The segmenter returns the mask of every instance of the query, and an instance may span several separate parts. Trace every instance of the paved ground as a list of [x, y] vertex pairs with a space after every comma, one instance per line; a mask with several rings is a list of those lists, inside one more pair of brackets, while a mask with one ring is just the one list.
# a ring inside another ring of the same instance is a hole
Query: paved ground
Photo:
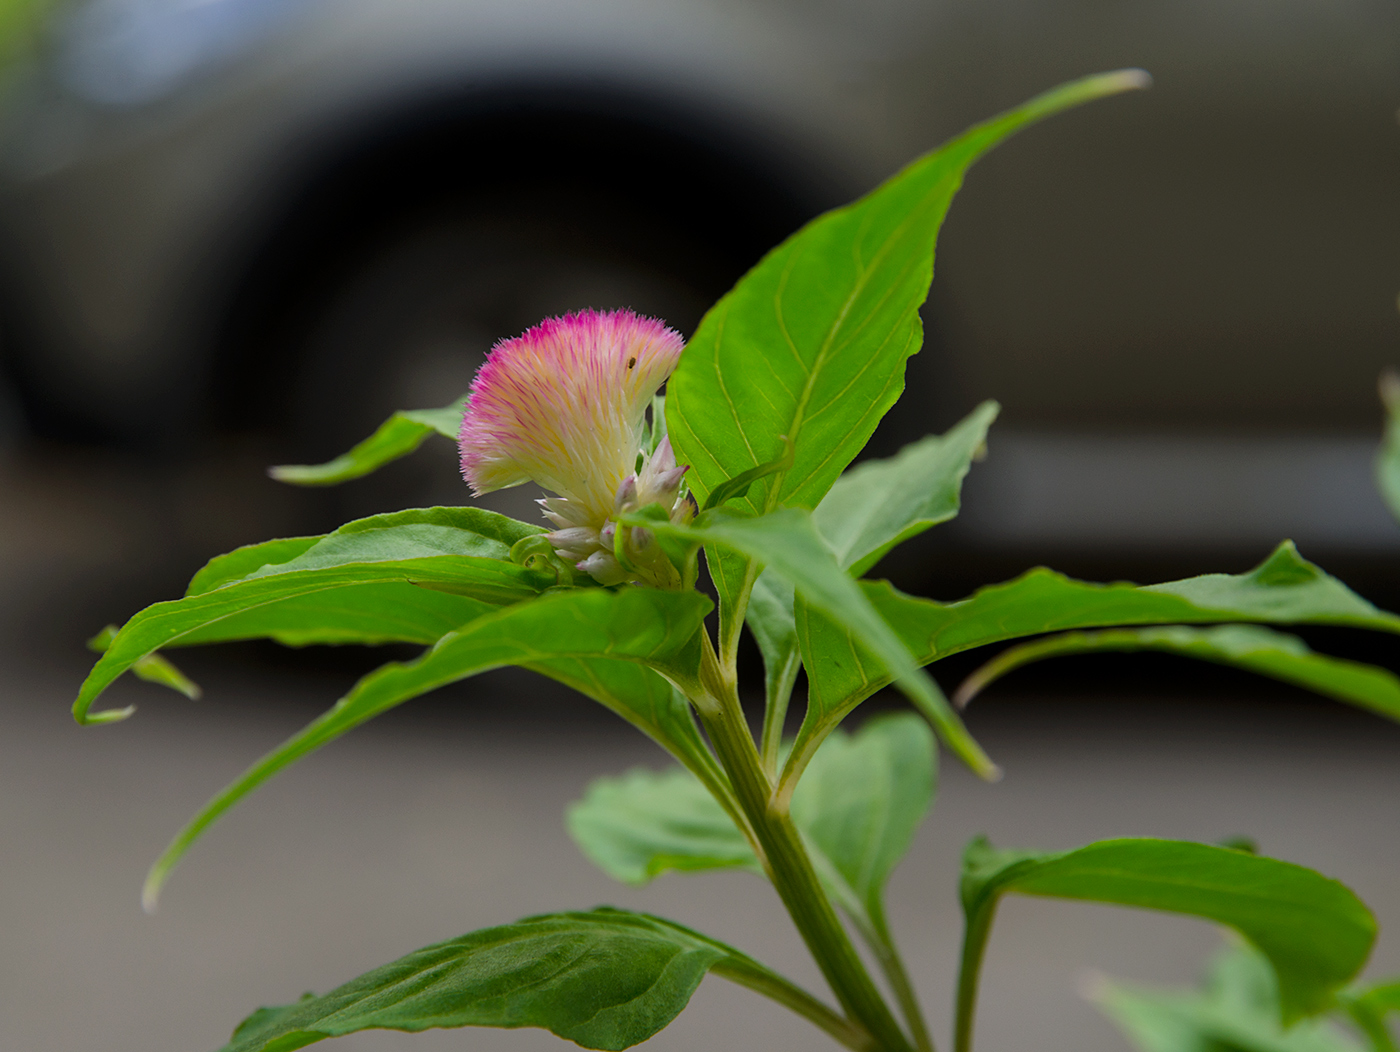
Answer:
[[[147, 863], [196, 806], [244, 765], [331, 702], [350, 678], [353, 654], [340, 663], [305, 654], [277, 663], [256, 652], [191, 654], [185, 663], [207, 689], [199, 704], [138, 684], [119, 685], [115, 697], [138, 701], [142, 711], [124, 725], [79, 730], [65, 711], [86, 663], [80, 639], [133, 604], [167, 595], [197, 549], [255, 539], [271, 514], [220, 489], [219, 479], [155, 480], [117, 465], [62, 459], [10, 463], [0, 475], [0, 912], [0, 1051], [9, 1052], [198, 1052], [215, 1049], [247, 1010], [326, 988], [421, 944], [539, 911], [613, 903], [662, 913], [731, 941], [819, 990], [819, 981], [762, 882], [742, 873], [668, 877], [643, 890], [617, 886], [593, 870], [565, 836], [559, 814], [593, 776], [665, 758], [610, 717], [519, 676], [497, 674], [371, 724], [273, 781], [210, 833], [176, 875], [156, 916], [141, 913], [137, 890]], [[945, 1034], [960, 926], [954, 889], [957, 855], [969, 835], [986, 831], [997, 843], [1061, 848], [1108, 835], [1143, 834], [1211, 839], [1247, 832], [1269, 853], [1315, 866], [1350, 883], [1386, 921], [1400, 925], [1400, 727], [1305, 701], [1279, 688], [1245, 701], [1202, 696], [989, 696], [973, 716], [974, 729], [1009, 773], [1001, 785], [986, 787], [949, 764], [934, 813], [891, 887], [892, 913], [938, 1034]], [[979, 1047], [1000, 1052], [1109, 1052], [1125, 1045], [1075, 992], [1088, 969], [1149, 981], [1188, 981], [1217, 938], [1206, 924], [1085, 905], [1023, 900], [1006, 904], [990, 946]], [[710, 978], [685, 1014], [651, 1048], [800, 1050], [827, 1047], [820, 1034], [742, 991]], [[326, 1047], [351, 1051], [565, 1048], [544, 1032], [459, 1031], [426, 1035], [363, 1034]], [[1400, 971], [1400, 940], [1383, 935], [1374, 964], [1379, 973]]]

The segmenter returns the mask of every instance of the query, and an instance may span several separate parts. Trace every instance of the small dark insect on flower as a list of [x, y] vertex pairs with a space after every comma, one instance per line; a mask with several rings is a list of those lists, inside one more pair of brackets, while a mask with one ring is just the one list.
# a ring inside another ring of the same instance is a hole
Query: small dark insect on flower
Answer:
[[627, 367], [629, 370], [635, 367], [637, 361], [636, 357], [630, 357], [628, 361]]

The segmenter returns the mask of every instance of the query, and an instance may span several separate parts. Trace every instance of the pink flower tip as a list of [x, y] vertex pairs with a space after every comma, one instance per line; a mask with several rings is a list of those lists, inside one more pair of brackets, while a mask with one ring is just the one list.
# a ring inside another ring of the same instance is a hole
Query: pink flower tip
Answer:
[[587, 310], [543, 321], [518, 337], [498, 341], [474, 380], [459, 436], [462, 473], [477, 495], [533, 480], [578, 506], [577, 524], [598, 527], [612, 510], [618, 490], [634, 471], [644, 416], [651, 399], [677, 365], [685, 341], [662, 322], [626, 310], [602, 311]]

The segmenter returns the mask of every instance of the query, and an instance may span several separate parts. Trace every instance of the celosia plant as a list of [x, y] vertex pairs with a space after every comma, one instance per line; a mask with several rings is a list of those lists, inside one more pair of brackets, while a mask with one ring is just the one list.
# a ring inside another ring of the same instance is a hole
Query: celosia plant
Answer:
[[[746, 868], [769, 878], [825, 978], [830, 1000], [805, 990], [732, 947], [659, 917], [609, 908], [533, 917], [423, 948], [324, 995], [256, 1012], [238, 1027], [225, 1052], [288, 1050], [367, 1028], [542, 1027], [591, 1049], [622, 1049], [647, 1039], [674, 1019], [709, 972], [779, 1001], [852, 1050], [930, 1052], [934, 1045], [884, 912], [884, 886], [933, 798], [937, 740], [984, 778], [997, 772], [956, 711], [996, 676], [1035, 659], [1077, 651], [1158, 649], [1249, 669], [1400, 719], [1400, 682], [1387, 671], [1321, 656], [1264, 624], [1332, 624], [1400, 633], [1400, 617], [1378, 610], [1283, 544], [1254, 571], [1145, 586], [1087, 584], [1041, 568], [947, 605], [863, 577], [892, 547], [956, 515], [961, 484], [998, 411], [983, 404], [947, 434], [921, 439], [891, 458], [849, 466], [901, 392], [906, 359], [918, 350], [939, 225], [969, 165], [1020, 127], [1084, 101], [1146, 84], [1131, 70], [1073, 82], [966, 132], [851, 205], [821, 216], [776, 248], [710, 310], [688, 342], [661, 323], [620, 310], [554, 318], [496, 346], [466, 397], [441, 410], [400, 412], [357, 448], [327, 465], [274, 469], [284, 481], [326, 485], [366, 474], [439, 432], [459, 442], [463, 474], [476, 494], [532, 481], [553, 494], [540, 501], [548, 528], [468, 506], [410, 510], [354, 521], [327, 535], [274, 540], [217, 557], [195, 576], [184, 598], [150, 607], [93, 642], [103, 652], [74, 705], [79, 723], [108, 723], [132, 712], [91, 707], [122, 671], [190, 689], [159, 651], [177, 646], [265, 636], [289, 645], [402, 642], [426, 647], [416, 661], [386, 664], [212, 799], [154, 864], [144, 895], [148, 906], [189, 846], [229, 807], [279, 770], [376, 715], [442, 685], [503, 665], [519, 665], [578, 689], [630, 722], [675, 757], [676, 769], [600, 780], [568, 812], [569, 827], [585, 853], [613, 877], [639, 884], [667, 870]], [[999, 899], [1013, 893], [1117, 903], [1210, 918], [1240, 938], [1210, 993], [1173, 1000], [1106, 987], [1103, 1003], [1151, 1050], [1350, 1048], [1318, 1016], [1348, 1011], [1375, 1052], [1393, 1052], [1383, 1014], [1397, 1005], [1393, 987], [1351, 988], [1377, 935], [1373, 915], [1347, 888], [1313, 871], [1233, 846], [1146, 839], [1110, 840], [1059, 853], [997, 850], [981, 838], [968, 847], [960, 892], [967, 922], [952, 1047], [970, 1050], [979, 971]], [[1038, 635], [996, 656], [948, 702], [924, 667], [963, 650]], [[747, 623], [766, 661], [764, 714], [756, 736], [739, 701], [737, 653]], [[839, 725], [865, 698], [894, 683], [917, 711], [874, 719], [849, 735]], [[805, 669], [807, 706], [794, 739], [782, 738], [790, 696]]]

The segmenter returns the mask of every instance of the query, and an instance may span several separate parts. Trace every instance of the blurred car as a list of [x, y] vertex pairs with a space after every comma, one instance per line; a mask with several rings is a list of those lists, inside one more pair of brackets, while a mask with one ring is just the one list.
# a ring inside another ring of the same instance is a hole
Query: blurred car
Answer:
[[464, 389], [490, 343], [562, 309], [627, 305], [692, 329], [705, 307], [770, 246], [816, 212], [851, 197], [964, 126], [1064, 79], [1107, 68], [1142, 65], [1157, 77], [1148, 95], [1105, 101], [1023, 134], [977, 168], [954, 206], [940, 250], [925, 352], [910, 365], [909, 394], [878, 437], [879, 452], [953, 422], [985, 396], [1006, 408], [954, 538], [967, 550], [1256, 548], [1288, 533], [1325, 550], [1400, 552], [1400, 534], [1370, 489], [1377, 371], [1396, 358], [1400, 231], [1400, 9], [1389, 0], [1145, 4], [1120, 0], [262, 0], [89, 0], [60, 9], [43, 59], [11, 73], [0, 132], [0, 298], [4, 354], [33, 426], [44, 432], [184, 449], [200, 434], [262, 428], [302, 460], [333, 455], [396, 407], [441, 404]]

